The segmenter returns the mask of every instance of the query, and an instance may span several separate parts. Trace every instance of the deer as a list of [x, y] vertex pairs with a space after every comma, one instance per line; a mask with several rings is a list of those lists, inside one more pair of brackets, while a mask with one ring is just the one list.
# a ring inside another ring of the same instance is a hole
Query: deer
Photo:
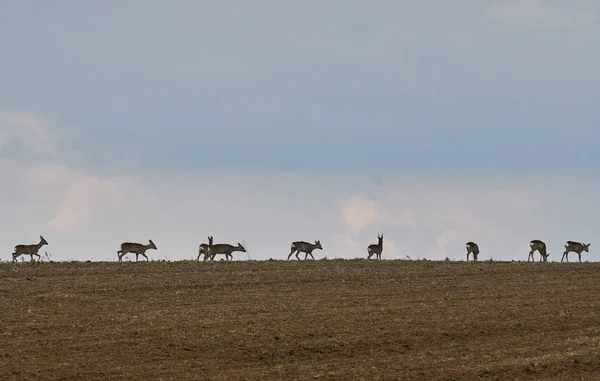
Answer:
[[565, 250], [561, 259], [561, 263], [566, 257], [567, 263], [568, 261], [568, 254], [569, 252], [573, 252], [577, 253], [579, 258], [579, 262], [581, 262], [581, 255], [583, 251], [588, 252], [589, 252], [589, 248], [590, 244], [591, 243], [585, 244], [579, 242], [571, 241], [567, 241], [564, 246]]
[[33, 261], [33, 256], [38, 256], [38, 261], [42, 258], [38, 253], [41, 247], [49, 243], [40, 235], [40, 242], [36, 244], [20, 244], [14, 247], [14, 253], [12, 254], [13, 262], [16, 262], [17, 258], [22, 255], [30, 255], [31, 261]]
[[226, 256], [226, 260], [234, 259], [232, 253], [237, 251], [242, 252], [247, 252], [244, 246], [238, 242], [237, 246], [229, 244], [212, 244], [208, 246], [208, 252], [207, 250], [208, 256], [206, 254], [204, 258], [205, 262], [209, 256], [212, 261], [217, 254], [223, 254]]
[[208, 236], [208, 244], [204, 243], [202, 243], [199, 247], [199, 252], [198, 254], [197, 261], [199, 261], [201, 255], [204, 255], [206, 260], [208, 253], [209, 246], [213, 244], [213, 236]]
[[467, 263], [469, 260], [469, 256], [472, 252], [473, 256], [473, 260], [476, 261], [477, 261], [478, 257], [480, 251], [478, 245], [475, 243], [470, 241], [466, 243], [467, 257]]
[[367, 247], [368, 255], [367, 259], [370, 259], [372, 255], [376, 254], [376, 259], [381, 259], [381, 255], [383, 250], [383, 234], [378, 234], [377, 236], [378, 240], [378, 244], [371, 244]]
[[140, 254], [149, 261], [148, 257], [145, 254], [147, 250], [152, 249], [157, 249], [157, 248], [153, 241], [149, 239], [149, 244], [144, 245], [140, 243], [126, 242], [122, 243], [119, 251], [117, 251], [119, 262], [122, 262], [122, 257], [129, 253], [136, 253], [136, 263], [138, 260]]
[[310, 254], [313, 260], [315, 259], [312, 253], [315, 249], [323, 249], [321, 245], [320, 240], [316, 240], [314, 244], [303, 241], [296, 241], [291, 244], [291, 251], [287, 259], [289, 260], [292, 254], [296, 253], [296, 258], [300, 261], [299, 254], [301, 252], [305, 253], [305, 261]]
[[530, 243], [530, 249], [531, 249], [528, 256], [528, 263], [530, 259], [534, 262], [535, 262], [533, 253], [537, 250], [540, 254], [540, 261], [547, 262], [547, 259], [550, 254], [546, 252], [546, 245], [543, 241], [539, 240], [532, 240]]

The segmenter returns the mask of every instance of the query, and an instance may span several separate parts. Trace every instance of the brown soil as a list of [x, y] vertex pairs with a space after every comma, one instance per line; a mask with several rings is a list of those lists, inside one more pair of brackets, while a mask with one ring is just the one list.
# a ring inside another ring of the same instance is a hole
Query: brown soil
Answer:
[[581, 380], [600, 380], [600, 263], [521, 263], [346, 260], [226, 262], [54, 263], [0, 263], [0, 380], [387, 380]]

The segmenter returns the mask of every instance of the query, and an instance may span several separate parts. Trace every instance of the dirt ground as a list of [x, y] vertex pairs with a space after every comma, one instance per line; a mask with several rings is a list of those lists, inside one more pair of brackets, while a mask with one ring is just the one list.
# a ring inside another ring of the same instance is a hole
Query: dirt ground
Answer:
[[360, 260], [193, 262], [126, 262], [122, 263], [82, 262], [0, 264], [0, 380], [439, 380], [600, 380], [600, 263], [524, 263], [404, 261]]

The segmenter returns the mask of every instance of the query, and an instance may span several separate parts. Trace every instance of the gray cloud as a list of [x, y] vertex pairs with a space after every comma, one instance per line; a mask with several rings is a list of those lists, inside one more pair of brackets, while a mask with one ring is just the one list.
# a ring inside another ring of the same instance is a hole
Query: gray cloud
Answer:
[[[599, 90], [598, 3], [591, 1], [567, 2], [526, 0], [478, 2], [466, 1], [437, 4], [434, 12], [430, 3], [336, 1], [321, 3], [261, 1], [187, 2], [164, 3], [133, 0], [87, 4], [74, 1], [32, 8], [22, 3], [14, 4], [1, 39], [8, 59], [1, 63], [0, 80], [10, 92], [0, 90], [0, 103], [11, 109], [36, 109], [60, 122], [69, 148], [84, 146], [76, 158], [80, 165], [116, 164], [159, 169], [187, 169], [354, 170], [500, 171], [597, 170], [600, 159], [590, 142], [597, 140], [598, 111], [594, 102]], [[564, 140], [578, 141], [566, 155], [550, 154], [564, 151]]]

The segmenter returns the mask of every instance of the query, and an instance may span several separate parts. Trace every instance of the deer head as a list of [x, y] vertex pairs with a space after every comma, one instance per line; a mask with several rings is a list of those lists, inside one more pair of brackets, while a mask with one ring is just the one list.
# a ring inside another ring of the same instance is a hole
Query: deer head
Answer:
[[208, 239], [209, 245], [213, 245], [213, 236], [208, 236]]
[[316, 249], [320, 249], [323, 250], [322, 246], [321, 245], [320, 240], [316, 240], [315, 243], [315, 247]]
[[239, 251], [246, 252], [246, 250], [242, 244], [238, 242], [238, 248], [241, 250]]
[[378, 234], [377, 237], [380, 243], [381, 242], [383, 241], [383, 234]]
[[48, 243], [40, 234], [40, 243], [43, 245], [47, 245]]
[[583, 250], [587, 252], [589, 252], [589, 249], [590, 243], [586, 244], [583, 244]]
[[153, 241], [149, 239], [150, 247], [150, 248], [154, 249], [158, 249], [157, 248]]

